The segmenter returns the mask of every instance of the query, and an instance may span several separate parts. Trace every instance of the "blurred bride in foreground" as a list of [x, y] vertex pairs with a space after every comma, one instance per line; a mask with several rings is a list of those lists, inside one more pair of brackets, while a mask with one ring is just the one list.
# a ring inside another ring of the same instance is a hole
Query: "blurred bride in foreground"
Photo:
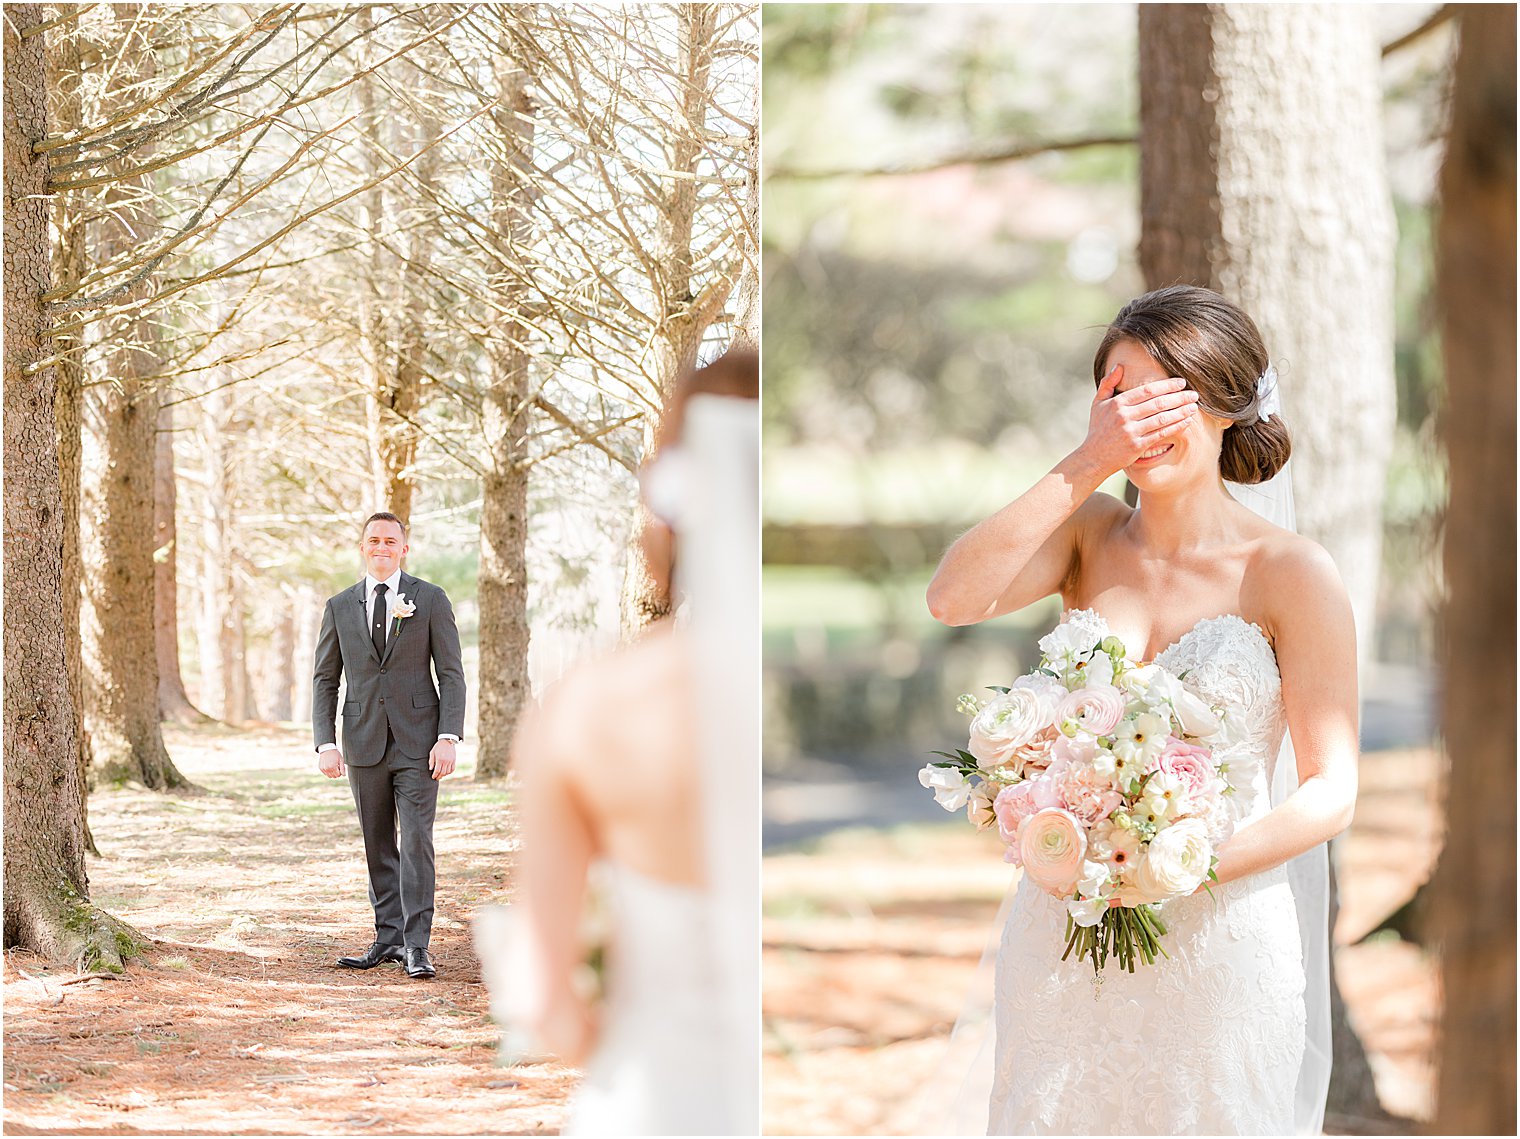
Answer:
[[[758, 411], [758, 361], [753, 353], [735, 351], [683, 379], [662, 426], [660, 453], [641, 479], [655, 523], [643, 537], [655, 579], [670, 578], [684, 613], [653, 626], [639, 639], [576, 670], [545, 693], [541, 706], [523, 720], [514, 745], [524, 845], [511, 974], [487, 973], [516, 1020], [547, 1050], [586, 1069], [566, 1134], [753, 1134], [758, 1132]], [[589, 883], [601, 895], [608, 927], [604, 1000], [596, 1005], [575, 984], [589, 953], [581, 937]]]

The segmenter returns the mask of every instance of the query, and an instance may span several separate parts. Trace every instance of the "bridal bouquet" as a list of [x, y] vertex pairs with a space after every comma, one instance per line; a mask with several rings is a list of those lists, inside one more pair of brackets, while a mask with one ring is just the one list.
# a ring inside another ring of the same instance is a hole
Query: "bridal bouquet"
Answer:
[[1184, 686], [1181, 679], [1155, 664], [1133, 665], [1119, 639], [1109, 636], [1097, 642], [1078, 628], [1064, 624], [1040, 641], [1041, 665], [989, 699], [963, 695], [956, 706], [971, 717], [969, 746], [925, 767], [918, 777], [947, 811], [964, 808], [979, 830], [996, 826], [1007, 848], [1005, 858], [1048, 893], [1065, 901], [1068, 914], [1065, 960], [1073, 953], [1091, 959], [1097, 973], [1112, 956], [1133, 973], [1137, 958], [1149, 965], [1165, 953], [1159, 903], [1191, 893], [1214, 877], [1215, 847], [1229, 832], [1227, 765], [1214, 762], [1213, 751], [1233, 741], [1229, 719]]

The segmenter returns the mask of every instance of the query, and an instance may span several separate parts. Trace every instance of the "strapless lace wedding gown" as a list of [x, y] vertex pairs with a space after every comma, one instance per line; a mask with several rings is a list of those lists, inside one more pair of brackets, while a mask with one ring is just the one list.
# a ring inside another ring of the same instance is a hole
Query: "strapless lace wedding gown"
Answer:
[[[1060, 960], [1065, 941], [1065, 906], [1026, 880], [1020, 883], [1003, 931], [996, 964], [994, 1069], [989, 1134], [1292, 1134], [1296, 1083], [1305, 1046], [1305, 973], [1295, 905], [1285, 869], [1281, 867], [1163, 905], [1168, 957], [1129, 974], [1110, 962], [1096, 990], [1090, 963]], [[1155, 659], [1215, 706], [1227, 706], [1244, 726], [1243, 739], [1218, 757], [1228, 759], [1235, 827], [1267, 813], [1272, 766], [1284, 731], [1280, 678], [1273, 649], [1258, 627], [1234, 615], [1204, 619]], [[1084, 609], [1065, 618], [1099, 639], [1111, 632], [1102, 617]]]
[[611, 929], [600, 1037], [575, 1100], [565, 1135], [699, 1135], [736, 1133], [740, 1128], [722, 1091], [731, 1062], [718, 1022], [717, 977], [711, 958], [710, 902], [703, 890], [659, 880], [609, 861], [598, 866]]

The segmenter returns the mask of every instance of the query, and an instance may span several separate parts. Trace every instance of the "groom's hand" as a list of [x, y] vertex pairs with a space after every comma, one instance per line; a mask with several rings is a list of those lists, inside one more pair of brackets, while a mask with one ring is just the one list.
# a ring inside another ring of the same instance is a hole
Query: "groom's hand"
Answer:
[[455, 743], [451, 740], [438, 740], [432, 748], [429, 758], [429, 766], [434, 780], [440, 780], [452, 773], [455, 769], [456, 759]]
[[319, 754], [318, 762], [319, 770], [329, 778], [339, 778], [345, 774], [345, 768], [341, 752], [335, 748], [328, 748]]

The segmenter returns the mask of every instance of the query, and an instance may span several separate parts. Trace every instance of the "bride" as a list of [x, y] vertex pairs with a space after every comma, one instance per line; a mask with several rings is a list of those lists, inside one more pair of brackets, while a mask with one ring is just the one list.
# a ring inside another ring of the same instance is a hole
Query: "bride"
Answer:
[[[1355, 632], [1346, 592], [1326, 551], [1236, 500], [1261, 483], [1286, 492], [1290, 438], [1277, 406], [1276, 375], [1255, 324], [1242, 310], [1210, 290], [1176, 285], [1143, 295], [1124, 306], [1104, 335], [1093, 362], [1097, 387], [1085, 440], [1027, 492], [962, 536], [947, 551], [929, 587], [928, 606], [939, 621], [958, 626], [997, 617], [1059, 592], [1065, 607], [1062, 626], [1121, 639], [1133, 661], [1159, 661], [1213, 705], [1228, 707], [1245, 727], [1243, 740], [1228, 750], [1234, 830], [1218, 851], [1218, 885], [1163, 905], [1168, 956], [1131, 974], [1110, 966], [1097, 984], [1090, 964], [1060, 960], [1066, 932], [1065, 905], [1024, 880], [1009, 906], [996, 955], [990, 1077], [986, 1131], [996, 1134], [1317, 1134], [1322, 1119], [1329, 1064], [1323, 843], [1349, 825], [1355, 800], [1358, 745]], [[1097, 488], [1118, 470], [1140, 491], [1135, 510]]]
[[[518, 728], [513, 761], [522, 782], [521, 936], [513, 967], [496, 971], [505, 1012], [549, 1051], [586, 1069], [565, 1133], [611, 1135], [751, 1134], [758, 1129], [758, 1024], [757, 815], [749, 789], [758, 768], [758, 362], [754, 353], [734, 349], [706, 367], [683, 377], [662, 425], [662, 454], [642, 475], [646, 501], [660, 522], [643, 533], [652, 571], [662, 583], [673, 577], [690, 614], [666, 621], [608, 656], [580, 666], [551, 688]], [[576, 984], [590, 947], [582, 943], [583, 904], [589, 890], [601, 897], [607, 920], [605, 997], [595, 1001]]]

